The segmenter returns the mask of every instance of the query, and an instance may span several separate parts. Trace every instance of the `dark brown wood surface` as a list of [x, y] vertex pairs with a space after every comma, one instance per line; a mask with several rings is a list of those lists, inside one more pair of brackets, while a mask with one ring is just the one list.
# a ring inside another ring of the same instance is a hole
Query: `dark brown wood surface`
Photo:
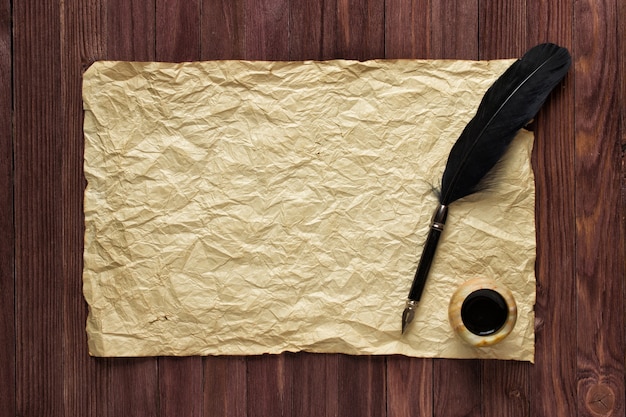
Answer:
[[[624, 217], [626, 213], [626, 184], [622, 158], [626, 147], [626, 6], [619, 0], [117, 0], [0, 0], [0, 314], [0, 416], [266, 416], [499, 416], [623, 416], [625, 412], [625, 274]], [[529, 47], [548, 40], [570, 48], [575, 64], [561, 87], [553, 93], [535, 121], [536, 142], [533, 157], [536, 179], [537, 263], [536, 364], [507, 361], [422, 359], [397, 356], [362, 357], [300, 353], [275, 356], [101, 359], [88, 357], [84, 327], [88, 309], [82, 295], [83, 196], [81, 75], [93, 61], [102, 59], [180, 61], [220, 59], [266, 59], [270, 60], [404, 58], [496, 59], [520, 56]]]

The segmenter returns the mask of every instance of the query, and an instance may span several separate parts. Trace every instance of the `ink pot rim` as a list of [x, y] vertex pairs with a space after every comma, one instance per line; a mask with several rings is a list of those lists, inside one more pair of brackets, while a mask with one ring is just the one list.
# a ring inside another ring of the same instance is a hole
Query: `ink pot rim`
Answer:
[[[502, 341], [510, 334], [514, 327], [517, 319], [517, 307], [512, 292], [504, 285], [492, 279], [479, 277], [468, 280], [459, 286], [451, 298], [448, 310], [449, 322], [455, 333], [467, 343], [475, 347], [482, 347], [494, 345]], [[468, 303], [473, 303], [470, 307], [468, 311]]]

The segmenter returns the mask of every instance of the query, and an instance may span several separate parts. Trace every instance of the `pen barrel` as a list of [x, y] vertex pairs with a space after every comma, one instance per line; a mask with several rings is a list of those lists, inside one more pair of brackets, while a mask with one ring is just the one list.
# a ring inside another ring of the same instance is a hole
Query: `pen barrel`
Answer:
[[421, 297], [437, 248], [440, 236], [442, 232], [447, 218], [448, 206], [444, 205], [439, 205], [435, 211], [430, 227], [429, 231], [415, 275], [408, 297], [409, 300], [419, 301]]

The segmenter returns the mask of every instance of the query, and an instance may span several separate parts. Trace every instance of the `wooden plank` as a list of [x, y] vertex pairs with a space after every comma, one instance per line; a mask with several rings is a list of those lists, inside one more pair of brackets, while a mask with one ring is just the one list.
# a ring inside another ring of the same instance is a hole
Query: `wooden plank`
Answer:
[[14, 147], [15, 255], [16, 367], [17, 392], [16, 413], [21, 416], [61, 415], [63, 411], [63, 386], [58, 379], [63, 375], [62, 356], [62, 323], [63, 281], [61, 257], [61, 223], [62, 206], [59, 197], [61, 193], [61, 143], [59, 124], [61, 113], [59, 76], [60, 72], [60, 23], [58, 2], [33, 3], [16, 0], [13, 4], [14, 38]]
[[[385, 14], [384, 3], [374, 0], [337, 0], [326, 3], [323, 10], [324, 19], [329, 18], [323, 25], [323, 55], [347, 59], [365, 60], [384, 57]], [[384, 415], [386, 411], [386, 365], [384, 357], [355, 356], [339, 355], [337, 359], [338, 379], [338, 415], [343, 416], [351, 415], [368, 416]]]
[[3, 318], [0, 322], [0, 356], [3, 360], [0, 372], [0, 401], [7, 415], [15, 415], [16, 388], [15, 373], [16, 346], [15, 331], [15, 301], [14, 262], [15, 246], [13, 200], [13, 144], [12, 107], [13, 103], [12, 82], [12, 48], [11, 5], [9, 0], [3, 0], [0, 4], [0, 214], [0, 230], [2, 230], [2, 239], [0, 239], [0, 313]]
[[[280, 355], [265, 355], [252, 357], [247, 359], [247, 411], [247, 416], [292, 415], [292, 400], [293, 396], [291, 379], [293, 374], [291, 355], [287, 354]], [[289, 0], [245, 0], [244, 53], [246, 59], [257, 60], [286, 60], [289, 56]]]
[[290, 59], [298, 59], [297, 56], [308, 57], [316, 57], [316, 59], [356, 59], [363, 60], [384, 57], [385, 49], [384, 35], [385, 31], [385, 3], [372, 0], [339, 0], [321, 1], [317, 3], [303, 0], [290, 0], [290, 31], [289, 35]]
[[445, 417], [469, 417], [481, 415], [481, 368], [479, 360], [446, 360], [438, 359], [434, 360], [433, 383], [433, 415]]
[[[201, 50], [200, 59], [204, 60], [223, 59], [244, 59], [246, 54], [246, 34], [245, 30], [246, 4], [244, 0], [202, 0]], [[205, 380], [204, 395], [204, 415], [215, 416], [224, 415], [245, 416], [246, 381], [245, 377], [246, 367], [244, 359], [211, 357], [203, 359]]]
[[429, 359], [424, 359], [410, 358], [402, 356], [391, 356], [387, 358], [387, 417], [405, 417], [416, 415], [425, 417], [433, 415], [433, 360]]
[[[460, 416], [473, 416], [480, 415], [481, 409], [481, 363], [477, 360], [435, 360], [433, 364], [433, 415], [445, 417]], [[479, 13], [478, 2], [473, 0], [469, 1], [446, 2], [437, 0], [432, 0], [432, 58], [447, 59], [478, 59], [478, 41], [479, 37], [478, 26]], [[453, 31], [448, 29], [454, 27]]]
[[298, 59], [297, 56], [308, 57], [316, 57], [316, 59], [356, 59], [363, 60], [377, 58], [383, 58], [385, 53], [385, 3], [371, 0], [339, 0], [321, 1], [317, 3], [303, 0], [291, 0], [290, 6], [290, 59]]
[[204, 359], [204, 395], [203, 399], [204, 411], [203, 415], [206, 417], [219, 417], [223, 416], [236, 417], [247, 417], [247, 383], [246, 379], [247, 369], [246, 359], [239, 357], [208, 357]]
[[338, 415], [338, 362], [339, 354], [311, 354], [302, 352], [292, 356], [293, 374], [292, 378], [293, 390], [293, 415], [304, 417], [332, 417]]
[[96, 58], [102, 56], [104, 40], [104, 14], [99, 0], [69, 0], [61, 3], [61, 94], [60, 98], [63, 115], [59, 120], [62, 151], [61, 193], [62, 211], [59, 215], [62, 219], [62, 247], [59, 255], [62, 259], [63, 295], [63, 362], [64, 366], [63, 385], [66, 415], [94, 416], [97, 412], [97, 396], [91, 394], [97, 383], [98, 373], [94, 362], [88, 355], [85, 332], [85, 326], [87, 311], [82, 291], [82, 256], [84, 225], [83, 220], [83, 192], [85, 185], [83, 173], [82, 92], [82, 71]]
[[[325, 51], [333, 56], [349, 59], [364, 60], [378, 58], [384, 58], [385, 54], [385, 7], [384, 2], [373, 0], [335, 0], [334, 4], [330, 1], [325, 11], [325, 16], [334, 16], [324, 28], [325, 37], [329, 41], [324, 44]], [[329, 9], [334, 6], [334, 9]]]
[[109, 359], [97, 359], [100, 370], [99, 392], [98, 415], [112, 417], [122, 416], [145, 417], [159, 416], [158, 375], [157, 361], [153, 358], [111, 358]]
[[289, 4], [290, 39], [289, 46], [289, 56], [291, 60], [304, 60], [308, 59], [321, 60], [325, 58], [324, 51], [324, 22], [327, 18], [324, 14], [324, 2], [318, 2], [307, 0], [291, 0]]
[[216, 59], [243, 59], [245, 55], [245, 5], [244, 0], [203, 0], [202, 5], [202, 39], [201, 46], [202, 50], [201, 55], [203, 60]]
[[526, 35], [527, 31], [526, 25], [527, 17], [527, 4], [526, 0], [498, 0], [485, 4], [481, 3], [479, 9], [479, 22], [480, 32], [478, 50], [479, 59], [483, 60], [513, 58], [520, 57], [530, 46], [526, 36], [520, 36], [520, 34]]
[[[98, 382], [98, 415], [114, 417], [122, 415], [143, 416], [159, 415], [158, 362], [156, 358], [124, 358], [122, 359], [97, 359], [100, 378]], [[106, 0], [104, 13], [106, 17], [105, 35], [106, 43], [104, 53], [104, 59], [147, 61], [155, 60], [155, 30], [156, 14], [154, 2]]]
[[478, 24], [480, 29], [479, 44], [479, 59], [484, 60], [517, 57], [521, 56], [527, 48], [525, 34], [527, 33], [526, 0], [500, 0], [487, 3], [479, 3], [479, 19]]
[[246, 13], [245, 26], [245, 58], [252, 60], [289, 60], [289, 0], [245, 0], [245, 9]]
[[[293, 415], [304, 417], [329, 417], [338, 415], [338, 367], [339, 355], [331, 354], [313, 354], [301, 352], [290, 356], [291, 365], [293, 370], [292, 379], [292, 389]], [[324, 23], [323, 2], [313, 2], [305, 0], [291, 0], [289, 13], [290, 31], [289, 56], [291, 60], [305, 60], [309, 59], [322, 60], [325, 56], [323, 40], [325, 36], [323, 31]]]
[[323, 59], [346, 59], [337, 48], [336, 43], [336, 33], [339, 27], [338, 23], [337, 0], [331, 0], [327, 1], [320, 1], [321, 19], [321, 53]]
[[[622, 230], [626, 230], [626, 103], [626, 82], [622, 81], [620, 87], [619, 114], [620, 112], [620, 132], [622, 155], [622, 174], [621, 178], [622, 198]], [[623, 40], [616, 43], [619, 62], [617, 72], [623, 76], [626, 72], [626, 42], [622, 41], [626, 38], [626, 2], [617, 2], [618, 30], [618, 39]], [[622, 245], [626, 245], [626, 236], [622, 235]], [[624, 296], [623, 305], [626, 305], [626, 291], [624, 291]], [[622, 342], [622, 349], [626, 350], [626, 342]], [[626, 312], [623, 320], [626, 324]]]
[[[169, 0], [156, 0], [156, 36], [155, 59], [159, 61], [175, 62], [190, 61], [197, 61], [201, 59], [201, 4], [199, 0], [194, 0], [182, 2]], [[178, 358], [164, 357], [158, 359], [159, 407], [161, 416], [165, 417], [170, 416], [201, 416], [203, 412], [203, 375], [204, 369], [202, 357], [192, 357]]]
[[293, 385], [292, 380], [293, 370], [290, 358], [291, 354], [283, 354], [279, 355], [266, 355], [250, 357], [247, 361], [248, 376], [247, 381], [247, 417], [284, 416], [294, 415], [292, 402], [293, 396], [292, 389]]
[[[403, 356], [395, 355], [387, 358], [386, 365], [387, 391], [387, 416], [392, 417], [402, 417], [414, 415], [427, 416], [433, 416], [433, 359], [410, 358]], [[386, 2], [385, 19], [385, 57], [389, 59], [396, 58], [430, 58], [432, 43], [431, 34], [433, 26], [430, 0], [390, 0]]]
[[[512, 361], [481, 361], [481, 381], [482, 389], [481, 393], [482, 415], [486, 417], [506, 415], [511, 417], [518, 416], [527, 416], [530, 408], [531, 384], [531, 364]], [[480, 3], [479, 14], [479, 25], [481, 29], [479, 39], [479, 59], [484, 60], [520, 57], [528, 48], [526, 37], [519, 34], [526, 33], [526, 12], [527, 8], [525, 0], [503, 0], [491, 2], [487, 5]]]
[[531, 390], [530, 391], [531, 379], [531, 367], [529, 363], [525, 362], [507, 361], [487, 360], [482, 362], [482, 416], [487, 417], [492, 416], [496, 417], [505, 416], [509, 417], [518, 416], [528, 416], [530, 412]]
[[[531, 369], [532, 378], [530, 415], [576, 415], [576, 322], [575, 263], [576, 219], [574, 198], [576, 191], [574, 176], [575, 159], [574, 112], [574, 69], [572, 68], [562, 85], [554, 91], [535, 119], [535, 143], [533, 153], [533, 165], [536, 183], [536, 223], [537, 245], [536, 277], [537, 281], [535, 364]], [[525, 6], [530, 12], [527, 16], [527, 47], [543, 42], [555, 42], [566, 47], [573, 53], [572, 42], [572, 8], [569, 2], [529, 0]]]
[[574, 4], [574, 20], [576, 27], [574, 35], [576, 81], [575, 85], [576, 181], [576, 264], [578, 367], [578, 415], [623, 416], [625, 412], [624, 399], [624, 306], [623, 302], [625, 270], [623, 228], [615, 225], [622, 225], [621, 210], [614, 210], [621, 202], [621, 141], [619, 135], [619, 91], [622, 78], [616, 70], [619, 66], [616, 45], [623, 41], [617, 37], [616, 1], [579, 1]]
[[171, 357], [167, 358], [160, 358], [158, 363], [159, 371], [158, 375], [159, 387], [160, 416], [165, 417], [177, 417], [181, 416], [196, 417], [203, 416], [203, 369], [202, 358], [198, 357], [190, 357], [176, 358]]
[[[626, 38], [626, 2], [621, 1], [617, 2], [618, 30], [618, 39], [623, 40], [619, 42], [618, 41], [616, 46], [619, 59], [617, 71], [622, 75], [626, 73], [626, 42], [622, 41]], [[626, 104], [626, 82], [622, 82], [620, 85], [620, 102], [621, 104], [619, 108], [620, 116], [620, 133], [623, 157], [622, 170], [623, 174], [626, 175], [626, 153], [624, 152], [626, 148]], [[624, 198], [626, 198], [626, 178], [623, 178], [622, 185], [624, 192]], [[626, 210], [626, 200], [623, 201], [623, 208]], [[624, 214], [624, 218], [626, 221], [626, 212]]]
[[433, 24], [431, 30], [431, 57], [437, 59], [478, 59], [479, 23], [479, 0], [458, 0], [454, 1], [436, 0], [431, 0], [431, 20]]
[[154, 1], [129, 0], [107, 0], [105, 12], [107, 17], [106, 24], [106, 59], [113, 60], [155, 61], [155, 30], [156, 10]]
[[430, 57], [431, 53], [431, 27], [432, 29], [430, 0], [387, 0], [385, 4], [385, 57], [389, 59], [396, 58], [420, 58], [425, 59]]
[[385, 358], [381, 356], [353, 356], [341, 355], [338, 364], [338, 416], [353, 416], [372, 417], [386, 414], [386, 388]]
[[[537, 181], [538, 283], [536, 365], [529, 367], [492, 362], [434, 361], [435, 390], [401, 393], [402, 379], [427, 380], [429, 361], [395, 357], [385, 359], [388, 366], [369, 366], [368, 359], [325, 355], [284, 355], [281, 408], [294, 414], [354, 415], [349, 398], [371, 403], [376, 414], [381, 412], [380, 397], [363, 383], [386, 389], [387, 415], [416, 415], [415, 407], [440, 415], [480, 414], [467, 400], [481, 379], [485, 403], [479, 408], [484, 415], [557, 415], [623, 415], [623, 260], [623, 207], [619, 191], [624, 185], [620, 172], [620, 144], [626, 143], [624, 124], [624, 83], [616, 82], [624, 68], [624, 2], [567, 2], [528, 0], [526, 18], [510, 15], [500, 22], [493, 17], [522, 3], [494, 3], [493, 10], [480, 16], [482, 36], [492, 23], [490, 38], [478, 38], [478, 21], [463, 23], [465, 13], [478, 13], [478, 1], [450, 3], [432, 0], [432, 22], [442, 22], [430, 29], [430, 52], [414, 38], [400, 39], [401, 28], [394, 27], [396, 39], [382, 37], [388, 57], [422, 53], [433, 58], [478, 58], [498, 57], [517, 56], [521, 48], [549, 39], [570, 46], [576, 57], [576, 68], [537, 117], [534, 162]], [[84, 357], [84, 313], [78, 279], [80, 230], [76, 230], [79, 181], [74, 178], [81, 145], [77, 123], [77, 70], [95, 59], [157, 59], [157, 41], [154, 3], [118, 0], [29, 4], [13, 1], [15, 125], [15, 264], [9, 264], [14, 249], [3, 242], [0, 251], [0, 286], [3, 311], [16, 312], [15, 340], [0, 339], [0, 353], [19, 347], [13, 377], [8, 357], [0, 370], [1, 402], [7, 415], [160, 415], [192, 396], [175, 392], [174, 381], [198, 381], [183, 374], [194, 365], [184, 360], [161, 368], [161, 381], [155, 359], [100, 360]], [[362, 23], [345, 29], [343, 22], [368, 21], [360, 14], [367, 2], [360, 2], [355, 16], [337, 13], [340, 7], [354, 7], [355, 1], [291, 2], [286, 26], [267, 25], [275, 41], [288, 28], [288, 38], [277, 40], [289, 58], [310, 56], [374, 56], [380, 45], [368, 46], [357, 34], [369, 32]], [[204, 400], [189, 400], [202, 407], [204, 415], [244, 415], [259, 404], [261, 410], [274, 410], [272, 394], [246, 402], [246, 361], [236, 358], [206, 358], [204, 362]], [[244, 2], [204, 0], [202, 6], [218, 4], [225, 19], [202, 18], [203, 58], [244, 57]], [[11, 22], [7, 20], [9, 3], [5, 0], [0, 6], [0, 89], [8, 87]], [[11, 188], [11, 160], [4, 159], [11, 136], [0, 144], [0, 192]], [[294, 25], [302, 25], [305, 17], [293, 13], [295, 3], [304, 9], [322, 13], [309, 34], [292, 32]], [[271, 388], [280, 380], [273, 375], [280, 366], [271, 362], [265, 367], [253, 367], [250, 381], [262, 384], [269, 375]], [[391, 15], [390, 6], [403, 3], [415, 10], [417, 2], [387, 0], [387, 22], [411, 22], [417, 15]], [[10, 222], [13, 204], [3, 201], [1, 221]], [[10, 113], [4, 112], [0, 119], [1, 132], [10, 132]], [[12, 320], [3, 320], [0, 336], [12, 335]], [[622, 209], [603, 214], [600, 209], [621, 203]], [[258, 40], [269, 53], [275, 51], [272, 41]], [[527, 33], [518, 40], [512, 39], [513, 27]], [[0, 103], [11, 101], [10, 94], [0, 94]], [[504, 385], [486, 382], [491, 374]], [[525, 405], [523, 393], [529, 389], [530, 403]], [[347, 30], [350, 36], [339, 35], [337, 30]], [[344, 361], [355, 361], [353, 368]]]
[[[620, 105], [619, 109], [620, 115], [620, 133], [622, 153], [622, 180], [621, 184], [622, 192], [622, 226], [626, 231], [626, 104], [626, 82], [622, 82], [620, 90]], [[626, 39], [626, 2], [617, 2], [618, 9], [617, 14], [621, 18], [618, 18], [618, 39]], [[619, 74], [626, 74], [626, 42], [622, 41], [617, 43], [617, 49], [619, 60], [619, 64], [617, 70]], [[626, 290], [624, 293], [624, 305], [626, 305]], [[626, 323], [626, 313], [623, 321]], [[626, 346], [623, 347], [626, 351]]]
[[[573, 125], [574, 121], [573, 112], [567, 108], [573, 105], [572, 82], [571, 72], [564, 84], [564, 90], [554, 93], [535, 120], [535, 149], [533, 153], [536, 185], [536, 233], [538, 237], [536, 272], [537, 283], [535, 363], [532, 369], [533, 379], [531, 410], [535, 413], [550, 415], [575, 415], [576, 403], [576, 323], [575, 282], [574, 277], [575, 265], [573, 256], [575, 245], [574, 184]], [[544, 392], [551, 392], [547, 397]]]
[[156, 0], [156, 59], [160, 61], [178, 62], [200, 60], [201, 35], [201, 0], [188, 0], [184, 1], [172, 0]]

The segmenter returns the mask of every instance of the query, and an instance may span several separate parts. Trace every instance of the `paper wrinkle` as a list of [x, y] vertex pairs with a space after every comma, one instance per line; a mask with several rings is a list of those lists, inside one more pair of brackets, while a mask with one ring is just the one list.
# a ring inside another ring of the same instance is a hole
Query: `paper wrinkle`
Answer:
[[[179, 64], [102, 61], [92, 65], [84, 75], [85, 195], [84, 293], [90, 309], [87, 325], [90, 354], [98, 356], [207, 355], [248, 355], [289, 351], [338, 352], [350, 354], [398, 354], [422, 357], [494, 358], [533, 361], [534, 352], [535, 248], [534, 180], [530, 162], [533, 134], [521, 131], [499, 168], [497, 185], [453, 204], [412, 330], [400, 336], [400, 318], [437, 200], [435, 193], [451, 146], [473, 114], [485, 90], [513, 61], [384, 60], [360, 62], [339, 60], [322, 62], [215, 61]], [[519, 317], [513, 333], [502, 343], [490, 348], [471, 348], [455, 337], [447, 321], [448, 302], [457, 285], [478, 275], [496, 279], [510, 287], [518, 303]]]

